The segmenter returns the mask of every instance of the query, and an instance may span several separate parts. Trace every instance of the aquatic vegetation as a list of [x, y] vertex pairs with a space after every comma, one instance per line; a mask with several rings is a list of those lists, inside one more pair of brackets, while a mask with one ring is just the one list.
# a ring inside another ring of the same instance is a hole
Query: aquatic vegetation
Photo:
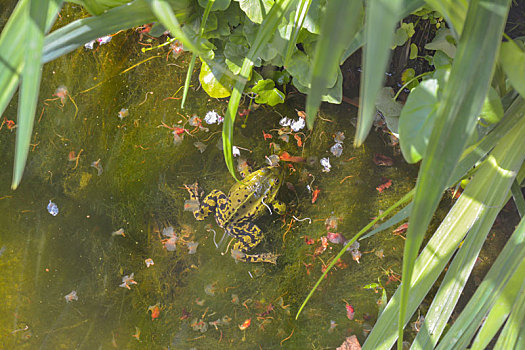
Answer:
[[47, 206], [47, 209], [48, 213], [52, 215], [52, 216], [56, 216], [59, 212], [58, 206], [53, 202], [50, 200]]

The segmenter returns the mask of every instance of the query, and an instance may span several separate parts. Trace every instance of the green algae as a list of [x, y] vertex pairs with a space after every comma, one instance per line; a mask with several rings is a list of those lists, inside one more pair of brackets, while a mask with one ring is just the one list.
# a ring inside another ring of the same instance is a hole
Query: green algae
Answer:
[[[349, 238], [379, 213], [411, 189], [416, 175], [386, 143], [384, 135], [372, 134], [363, 148], [351, 148], [355, 111], [341, 106], [325, 107], [312, 132], [304, 131], [301, 148], [293, 137], [287, 143], [276, 138], [282, 115], [295, 119], [304, 101], [293, 96], [287, 104], [273, 108], [262, 106], [248, 116], [245, 129], [237, 124], [234, 145], [247, 149], [240, 152], [256, 168], [264, 166], [272, 141], [291, 154], [309, 159], [306, 163], [295, 164], [286, 180], [294, 187], [283, 186], [278, 197], [288, 204], [287, 216], [267, 215], [257, 221], [266, 236], [256, 251], [269, 251], [280, 255], [277, 265], [236, 264], [226, 249], [229, 237], [217, 250], [210, 225], [219, 240], [223, 232], [211, 219], [200, 223], [182, 209], [188, 194], [182, 185], [197, 182], [206, 193], [216, 188], [227, 192], [233, 183], [218, 148], [220, 125], [203, 125], [211, 130], [185, 135], [182, 144], [174, 145], [171, 126], [194, 130], [185, 121], [194, 114], [202, 117], [212, 109], [223, 115], [227, 102], [209, 98], [200, 88], [195, 74], [185, 110], [179, 110], [182, 83], [189, 54], [166, 60], [167, 48], [141, 53], [142, 45], [159, 43], [133, 31], [116, 34], [111, 42], [92, 51], [82, 48], [45, 66], [39, 108], [42, 113], [35, 125], [34, 138], [23, 183], [16, 193], [9, 190], [14, 134], [0, 129], [0, 141], [5, 153], [0, 174], [1, 245], [7, 247], [0, 260], [4, 277], [0, 283], [0, 295], [6, 300], [0, 318], [0, 342], [4, 348], [113, 348], [198, 348], [305, 348], [338, 347], [351, 333], [364, 341], [363, 329], [375, 322], [379, 295], [362, 287], [381, 278], [390, 296], [398, 282], [389, 281], [384, 271], [400, 272], [403, 239], [385, 232], [361, 242], [362, 259], [358, 265], [347, 253], [339, 267], [330, 273], [297, 322], [293, 319], [296, 311], [330, 259], [342, 245], [329, 244], [326, 251], [317, 255], [321, 237], [326, 235], [325, 219], [334, 216], [340, 219], [337, 231]], [[180, 241], [175, 252], [167, 252], [162, 245], [161, 228], [170, 225], [187, 240], [199, 242], [197, 253], [189, 256], [187, 247]], [[339, 159], [329, 153], [336, 131], [345, 132], [344, 151]], [[375, 153], [387, 154], [396, 160], [393, 167], [378, 167], [372, 160]], [[52, 100], [57, 87], [65, 86], [73, 100]], [[63, 22], [84, 14], [70, 5], [63, 12]], [[60, 207], [58, 217], [53, 217], [44, 210], [50, 198]], [[330, 156], [333, 169], [328, 173], [321, 172], [320, 158]], [[123, 276], [133, 274], [138, 284], [119, 289]], [[206, 333], [192, 328], [194, 318], [207, 323]], [[355, 308], [355, 319], [348, 320], [345, 308], [346, 300]], [[159, 302], [160, 316], [153, 320], [147, 309]], [[66, 304], [64, 296], [75, 289], [80, 299]], [[314, 205], [307, 185], [321, 190]], [[214, 326], [209, 323], [228, 315], [231, 323]], [[376, 188], [389, 178], [393, 186], [380, 193]], [[5, 113], [11, 120], [16, 110], [16, 100]], [[198, 141], [208, 144], [203, 154], [193, 144]], [[91, 164], [99, 159], [103, 168], [101, 175]], [[79, 156], [78, 163], [67, 159], [72, 150]], [[130, 114], [121, 120], [117, 113], [125, 107]], [[249, 318], [252, 324], [243, 331], [239, 327]], [[155, 264], [147, 269], [144, 260], [151, 257]], [[122, 227], [126, 237], [111, 235]], [[373, 253], [379, 249], [385, 253], [382, 259]], [[262, 130], [274, 136], [265, 141]], [[140, 328], [140, 339], [131, 336]], [[212, 284], [215, 295], [206, 294]], [[330, 320], [338, 325], [330, 331]], [[240, 299], [232, 303], [233, 293]]]

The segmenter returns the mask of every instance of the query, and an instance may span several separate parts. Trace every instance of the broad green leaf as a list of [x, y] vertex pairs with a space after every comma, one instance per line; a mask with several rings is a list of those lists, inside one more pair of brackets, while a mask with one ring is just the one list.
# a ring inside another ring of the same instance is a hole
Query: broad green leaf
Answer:
[[204, 61], [201, 60], [202, 63], [199, 75], [199, 79], [203, 88], [210, 97], [218, 98], [222, 98], [227, 97], [231, 95], [232, 88], [234, 84], [234, 80], [228, 75], [223, 73], [223, 71], [216, 68], [216, 65], [212, 68]]
[[[403, 280], [412, 281], [413, 266], [426, 231], [434, 212], [439, 204], [440, 199], [468, 139], [474, 131], [479, 113], [488, 90], [509, 6], [511, 0], [495, 0], [487, 7], [484, 1], [472, 0], [469, 6], [467, 17], [452, 67], [449, 80], [444, 89], [443, 96], [438, 107], [432, 133], [420, 168], [413, 208], [409, 222], [403, 260]], [[403, 329], [406, 311], [410, 296], [410, 283], [401, 284], [401, 295], [398, 328], [399, 335], [398, 350], [402, 347]], [[492, 28], [488, 32], [485, 28]]]
[[21, 76], [22, 80], [20, 91], [18, 107], [18, 127], [16, 133], [14, 167], [12, 185], [13, 190], [17, 188], [20, 183], [23, 173], [28, 155], [36, 108], [40, 86], [41, 74], [41, 60], [49, 6], [50, 0], [31, 0], [27, 7], [27, 17], [23, 16], [22, 20], [26, 22], [24, 44], [25, 42], [24, 57], [24, 62]]
[[357, 148], [362, 145], [373, 123], [375, 112], [375, 103], [379, 92], [383, 84], [386, 69], [391, 51], [390, 48], [393, 41], [393, 35], [395, 26], [404, 16], [407, 10], [413, 11], [422, 4], [422, 1], [412, 0], [372, 0], [366, 2], [365, 21], [365, 29], [364, 40], [365, 44], [363, 59], [363, 71], [361, 75], [359, 110], [358, 120], [354, 144]]
[[454, 58], [456, 53], [456, 47], [455, 40], [452, 35], [452, 31], [447, 28], [442, 28], [437, 31], [436, 35], [433, 40], [425, 45], [425, 49], [430, 50], [442, 51], [446, 54], [451, 58]]
[[416, 59], [418, 55], [418, 47], [413, 42], [410, 46], [410, 51], [409, 58], [412, 59]]
[[272, 7], [270, 11], [263, 21], [260, 27], [255, 40], [252, 45], [248, 54], [243, 63], [239, 76], [235, 83], [230, 99], [224, 120], [222, 133], [223, 149], [226, 164], [231, 175], [236, 179], [232, 153], [233, 141], [233, 129], [241, 96], [244, 91], [245, 86], [251, 74], [254, 62], [263, 46], [268, 42], [277, 30], [278, 25], [281, 21], [293, 0], [277, 0]]
[[261, 104], [267, 104], [271, 106], [274, 106], [281, 103], [284, 103], [285, 98], [284, 93], [277, 89], [273, 80], [269, 79], [259, 80], [255, 86], [251, 90], [258, 95], [255, 99], [255, 102]]
[[240, 7], [251, 21], [255, 23], [260, 24], [269, 12], [272, 7], [274, 3], [274, 0], [233, 0], [239, 2]]
[[416, 163], [421, 159], [426, 150], [436, 115], [436, 111], [438, 104], [437, 92], [438, 90], [438, 83], [437, 79], [426, 79], [418, 86], [412, 90], [407, 99], [406, 103], [401, 112], [399, 124], [399, 137], [400, 147], [404, 157], [408, 163]]
[[467, 15], [467, 11], [469, 4], [469, 0], [424, 0], [429, 5], [435, 10], [442, 14], [451, 27], [453, 28], [455, 37], [459, 38], [462, 33], [463, 28], [465, 20]]
[[407, 40], [413, 36], [415, 34], [414, 25], [413, 23], [401, 23], [401, 26], [395, 31], [393, 39], [393, 44], [391, 48], [391, 49], [395, 49], [397, 46], [401, 46], [405, 44]]
[[378, 93], [375, 105], [376, 107], [381, 113], [385, 119], [388, 129], [398, 137], [399, 131], [399, 118], [403, 107], [401, 103], [394, 101], [393, 97], [394, 95], [393, 89], [389, 87], [383, 87]]
[[[323, 89], [321, 93], [321, 100], [329, 103], [336, 104], [340, 104], [342, 100], [342, 87], [343, 77], [340, 68], [337, 73], [337, 79], [333, 87]], [[302, 85], [298, 79], [294, 76], [292, 80], [293, 85], [296, 87], [298, 91], [304, 94], [309, 94], [310, 90], [308, 87]]]
[[361, 24], [361, 14], [363, 9], [360, 1], [332, 0], [327, 3], [326, 12], [321, 25], [321, 35], [317, 43], [314, 58], [312, 64], [310, 90], [306, 102], [306, 119], [308, 127], [311, 129], [315, 120], [324, 90], [332, 85], [328, 78], [335, 74], [340, 74], [339, 60], [347, 44], [347, 40], [354, 37], [360, 28]]
[[499, 61], [509, 80], [512, 86], [519, 92], [522, 97], [525, 97], [525, 54], [515, 42], [511, 41], [509, 42], [505, 42], [501, 45]]

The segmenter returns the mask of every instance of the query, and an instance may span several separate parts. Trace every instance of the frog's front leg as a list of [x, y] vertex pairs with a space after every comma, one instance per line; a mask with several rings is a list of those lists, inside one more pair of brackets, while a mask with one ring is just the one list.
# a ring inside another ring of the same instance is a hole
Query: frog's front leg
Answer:
[[229, 233], [236, 237], [237, 241], [233, 246], [231, 252], [234, 259], [238, 261], [249, 262], [266, 262], [275, 264], [278, 256], [271, 253], [251, 254], [246, 254], [247, 252], [258, 245], [262, 240], [263, 236], [261, 230], [256, 225], [251, 222], [248, 222], [242, 225], [235, 225], [228, 228]]

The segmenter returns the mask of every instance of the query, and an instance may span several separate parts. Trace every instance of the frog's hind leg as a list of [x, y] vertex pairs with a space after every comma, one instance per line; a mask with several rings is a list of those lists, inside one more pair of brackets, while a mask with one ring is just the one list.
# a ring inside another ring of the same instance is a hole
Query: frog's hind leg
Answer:
[[274, 199], [271, 203], [271, 205], [276, 213], [280, 215], [284, 215], [286, 212], [286, 204], [280, 200]]
[[238, 261], [249, 262], [266, 262], [276, 264], [276, 262], [278, 255], [270, 253], [252, 254], [245, 254], [250, 250], [258, 245], [262, 240], [263, 236], [261, 231], [258, 226], [250, 222], [238, 227], [229, 228], [230, 233], [236, 237], [237, 241], [233, 246], [231, 252], [234, 259]]
[[193, 211], [194, 217], [199, 221], [203, 220], [211, 214], [215, 214], [217, 207], [221, 208], [224, 204], [223, 204], [227, 199], [226, 195], [222, 191], [214, 190], [206, 196], [203, 200], [198, 209]]

